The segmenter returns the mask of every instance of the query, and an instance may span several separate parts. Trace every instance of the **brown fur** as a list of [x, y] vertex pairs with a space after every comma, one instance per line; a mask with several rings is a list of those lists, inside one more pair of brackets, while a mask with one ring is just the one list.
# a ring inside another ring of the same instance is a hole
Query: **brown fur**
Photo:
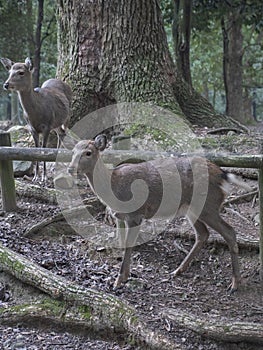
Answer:
[[[54, 129], [59, 129], [64, 132], [68, 124], [70, 116], [70, 105], [72, 96], [72, 92], [70, 86], [64, 82], [58, 79], [50, 79], [44, 82], [40, 88], [33, 89], [32, 84], [32, 77], [33, 67], [31, 61], [27, 58], [24, 63], [15, 63], [6, 58], [1, 58], [0, 61], [9, 71], [9, 77], [4, 84], [4, 89], [14, 90], [18, 92], [20, 102], [23, 108], [25, 118], [26, 118], [30, 126], [36, 147], [40, 147], [39, 136], [41, 133], [43, 137], [42, 147], [46, 147], [50, 131]], [[37, 164], [35, 178], [38, 176], [38, 162]], [[44, 177], [46, 174], [46, 170], [44, 165]]]
[[[232, 261], [233, 276], [230, 290], [235, 290], [238, 286], [240, 279], [240, 274], [238, 260], [238, 249], [235, 230], [220, 217], [220, 208], [225, 197], [224, 184], [231, 178], [221, 168], [201, 157], [184, 157], [155, 160], [137, 164], [124, 164], [111, 170], [106, 167], [100, 157], [100, 152], [106, 147], [106, 138], [100, 134], [94, 141], [81, 141], [74, 147], [72, 160], [69, 166], [69, 173], [78, 171], [86, 174], [93, 191], [111, 208], [117, 218], [124, 221], [127, 231], [124, 257], [119, 276], [115, 283], [116, 288], [128, 279], [130, 267], [131, 250], [136, 241], [142, 219], [153, 218], [157, 213], [159, 217], [172, 217], [178, 215], [184, 215], [188, 217], [196, 233], [196, 241], [192, 249], [181, 264], [173, 273], [173, 276], [185, 271], [193, 259], [201, 249], [209, 236], [208, 225], [216, 230], [226, 241], [229, 247]], [[137, 204], [143, 199], [142, 204], [129, 211], [129, 203], [137, 196]], [[142, 180], [148, 190], [145, 193], [143, 185], [138, 187], [138, 192], [132, 187], [138, 179]]]

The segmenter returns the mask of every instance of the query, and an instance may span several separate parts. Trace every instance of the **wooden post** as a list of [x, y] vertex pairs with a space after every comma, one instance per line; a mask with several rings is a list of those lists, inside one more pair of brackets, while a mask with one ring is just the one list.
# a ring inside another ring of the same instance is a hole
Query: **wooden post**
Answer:
[[[2, 202], [3, 210], [8, 212], [15, 211], [17, 208], [16, 201], [15, 182], [14, 180], [13, 165], [12, 161], [8, 160], [0, 160], [0, 178], [1, 186]], [[0, 132], [0, 146], [6, 146], [10, 147], [11, 146], [11, 142], [10, 133], [6, 132]]]
[[260, 220], [260, 233], [259, 248], [260, 268], [260, 274], [261, 284], [263, 288], [263, 163], [261, 163], [261, 167], [259, 169], [259, 200]]

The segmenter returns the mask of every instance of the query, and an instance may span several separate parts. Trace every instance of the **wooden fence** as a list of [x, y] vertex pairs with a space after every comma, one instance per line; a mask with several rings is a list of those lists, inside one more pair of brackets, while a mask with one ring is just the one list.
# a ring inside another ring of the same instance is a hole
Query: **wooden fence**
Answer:
[[[53, 162], [57, 161], [62, 162], [70, 162], [72, 153], [68, 150], [48, 148], [17, 148], [11, 147], [10, 138], [9, 133], [0, 133], [0, 175], [3, 209], [6, 211], [16, 211], [15, 186], [12, 164], [12, 160], [18, 160], [41, 161]], [[262, 285], [263, 283], [263, 155], [220, 155], [212, 153], [209, 153], [204, 156], [218, 165], [226, 167], [249, 168], [253, 168], [258, 169], [259, 173], [258, 179], [259, 189], [260, 230], [259, 254], [260, 262], [260, 274]], [[135, 160], [150, 160], [159, 157], [169, 157], [173, 155], [172, 153], [164, 152], [159, 153], [147, 151], [115, 150], [106, 150], [102, 153], [105, 163], [114, 164], [118, 164], [128, 159]]]

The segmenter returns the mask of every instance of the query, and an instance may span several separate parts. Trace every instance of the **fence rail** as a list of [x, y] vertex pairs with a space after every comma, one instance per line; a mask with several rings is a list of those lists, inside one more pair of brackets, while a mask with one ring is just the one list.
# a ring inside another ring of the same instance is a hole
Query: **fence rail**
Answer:
[[[70, 150], [49, 148], [36, 148], [14, 147], [0, 147], [0, 160], [14, 160], [35, 161], [39, 161], [56, 162], [54, 161], [69, 162], [71, 159], [72, 153]], [[263, 165], [263, 155], [243, 155], [211, 153], [187, 153], [185, 156], [203, 156], [220, 166], [228, 167], [251, 168], [260, 169]], [[121, 150], [106, 150], [101, 154], [106, 163], [115, 164], [125, 161], [129, 159], [134, 160], [142, 160], [146, 161], [161, 157], [164, 158], [176, 156], [184, 156], [182, 153], [164, 152], [143, 151]]]
[[[4, 203], [10, 203], [10, 195], [12, 198], [12, 187], [10, 190], [10, 181], [6, 180], [14, 177], [12, 169], [10, 171], [10, 160], [45, 161], [53, 162], [57, 161], [62, 162], [70, 162], [72, 152], [68, 150], [48, 148], [18, 148], [3, 146], [1, 146], [1, 137], [0, 139], [0, 170], [2, 193], [2, 197], [9, 197], [7, 198], [2, 198]], [[200, 154], [198, 155], [204, 156], [218, 165], [226, 167], [251, 168], [259, 169], [259, 175], [258, 179], [259, 187], [260, 228], [260, 241], [259, 246], [260, 254], [260, 274], [262, 285], [263, 287], [263, 155], [231, 155], [233, 154], [222, 155], [213, 153]], [[106, 163], [114, 164], [118, 164], [126, 160], [130, 159], [134, 161], [149, 160], [159, 157], [169, 157], [179, 155], [174, 153], [164, 152], [137, 151], [125, 150], [107, 150], [103, 152], [103, 158]], [[9, 169], [9, 175], [7, 175], [5, 170], [3, 176], [3, 170]], [[6, 188], [8, 182], [9, 189]], [[13, 204], [13, 200], [11, 197], [11, 201]], [[190, 153], [185, 156], [191, 155]]]

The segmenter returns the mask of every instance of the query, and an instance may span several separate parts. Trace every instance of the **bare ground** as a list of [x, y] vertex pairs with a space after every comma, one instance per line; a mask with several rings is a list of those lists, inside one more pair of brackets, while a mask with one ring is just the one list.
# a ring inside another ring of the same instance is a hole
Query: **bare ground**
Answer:
[[[234, 294], [230, 296], [227, 290], [231, 277], [231, 263], [228, 249], [219, 242], [211, 241], [182, 276], [171, 279], [170, 274], [184, 258], [185, 254], [178, 246], [188, 251], [193, 243], [191, 229], [184, 219], [178, 219], [169, 225], [166, 230], [151, 241], [134, 249], [131, 279], [122, 289], [113, 292], [113, 284], [118, 272], [120, 261], [119, 252], [95, 247], [79, 236], [73, 236], [64, 240], [32, 240], [23, 237], [24, 233], [33, 225], [48, 217], [52, 216], [59, 211], [58, 206], [23, 197], [18, 200], [19, 210], [15, 213], [2, 213], [0, 224], [0, 240], [3, 244], [34, 261], [49, 270], [79, 284], [114, 294], [127, 301], [135, 307], [147, 326], [153, 329], [157, 329], [181, 344], [187, 349], [208, 350], [261, 350], [263, 346], [249, 343], [228, 343], [203, 337], [164, 316], [163, 311], [168, 308], [173, 308], [212, 320], [244, 321], [262, 323], [263, 317], [263, 294], [260, 285], [258, 252], [254, 249], [241, 248], [240, 253], [240, 261], [243, 280], [241, 288]], [[20, 324], [13, 328], [0, 326], [0, 349], [62, 349], [129, 350], [135, 348], [127, 344], [120, 345], [95, 340], [66, 333], [59, 333], [51, 329], [28, 329]], [[223, 211], [223, 217], [236, 228], [239, 237], [252, 238], [259, 238], [258, 211], [258, 198], [252, 206], [252, 201], [226, 207]], [[6, 292], [1, 301], [0, 308], [14, 305], [20, 301], [13, 298], [11, 286], [6, 286]], [[256, 186], [257, 182], [249, 179], [251, 185]]]

